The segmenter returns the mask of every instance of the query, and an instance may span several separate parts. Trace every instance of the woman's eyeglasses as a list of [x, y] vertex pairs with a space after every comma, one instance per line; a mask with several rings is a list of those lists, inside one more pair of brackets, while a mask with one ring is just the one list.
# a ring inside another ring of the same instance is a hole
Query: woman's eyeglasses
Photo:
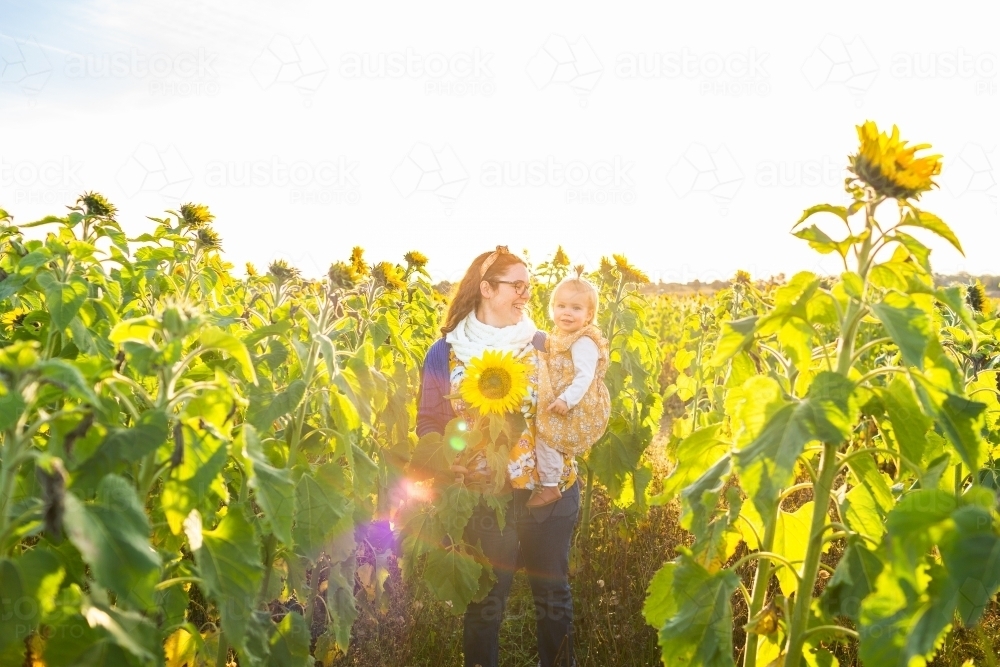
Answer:
[[517, 295], [521, 296], [525, 294], [525, 292], [530, 292], [532, 288], [532, 284], [521, 280], [513, 281], [497, 280], [494, 282], [511, 285], [514, 289]]

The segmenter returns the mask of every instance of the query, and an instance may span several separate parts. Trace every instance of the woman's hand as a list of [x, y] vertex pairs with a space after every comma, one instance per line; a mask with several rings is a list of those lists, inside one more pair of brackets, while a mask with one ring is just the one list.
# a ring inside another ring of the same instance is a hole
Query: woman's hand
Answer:
[[452, 465], [451, 470], [456, 473], [455, 482], [459, 484], [464, 483], [464, 479], [465, 475], [469, 474], [469, 470], [466, 467], [458, 465]]

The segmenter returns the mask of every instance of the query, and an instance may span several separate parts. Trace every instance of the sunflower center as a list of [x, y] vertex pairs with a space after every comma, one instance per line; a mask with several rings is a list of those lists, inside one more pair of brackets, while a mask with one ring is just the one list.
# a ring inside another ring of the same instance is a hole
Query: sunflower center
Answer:
[[512, 386], [513, 380], [510, 374], [507, 370], [499, 368], [488, 368], [483, 371], [478, 380], [478, 390], [487, 398], [493, 400], [497, 400], [505, 398], [509, 393]]

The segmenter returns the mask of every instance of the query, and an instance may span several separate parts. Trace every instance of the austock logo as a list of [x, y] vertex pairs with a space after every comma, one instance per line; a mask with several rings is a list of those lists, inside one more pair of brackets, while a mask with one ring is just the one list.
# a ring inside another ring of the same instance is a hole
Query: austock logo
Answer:
[[769, 75], [765, 67], [769, 54], [751, 47], [746, 51], [696, 53], [685, 47], [678, 51], [650, 53], [644, 52], [631, 52], [619, 54], [616, 60], [615, 73], [619, 79], [666, 79], [670, 80], [685, 79], [699, 81], [699, 93], [704, 95], [745, 96], [764, 96], [770, 93]]
[[407, 78], [425, 81], [425, 94], [442, 96], [491, 95], [495, 92], [494, 75], [489, 65], [494, 55], [477, 47], [470, 52], [459, 52], [447, 54], [435, 52], [424, 54], [409, 47], [402, 52], [376, 53], [346, 53], [341, 58], [339, 74], [344, 78], [399, 79]]
[[[570, 43], [564, 36], [552, 34], [527, 65], [527, 73], [539, 91], [553, 85], [565, 85], [580, 95], [590, 94], [596, 86], [603, 72], [603, 65], [586, 38], [581, 36], [575, 43]], [[581, 99], [581, 105], [585, 105], [586, 101]]]
[[629, 174], [635, 162], [627, 162], [617, 155], [611, 159], [591, 162], [576, 160], [564, 163], [550, 156], [544, 160], [540, 159], [516, 162], [508, 161], [492, 161], [482, 164], [479, 183], [485, 187], [546, 187], [565, 190], [567, 204], [596, 204], [619, 203], [630, 204], [635, 202], [634, 182]]
[[305, 95], [314, 94], [319, 88], [326, 76], [328, 69], [326, 62], [311, 39], [307, 36], [296, 42], [284, 35], [275, 35], [270, 42], [261, 52], [251, 65], [251, 73], [262, 89], [266, 90], [276, 85], [287, 85], [295, 88]]
[[461, 194], [469, 179], [469, 174], [453, 150], [449, 145], [444, 145], [440, 151], [435, 151], [429, 144], [417, 143], [394, 170], [391, 176], [391, 180], [401, 196], [407, 199], [418, 192], [434, 194], [443, 204], [453, 204]]
[[40, 203], [51, 204], [62, 203], [78, 194], [84, 187], [80, 173], [84, 163], [67, 156], [61, 158], [43, 161], [25, 160], [10, 162], [0, 156], [0, 188], [13, 188], [13, 200], [18, 203]]
[[78, 54], [71, 54], [66, 58], [64, 73], [67, 78], [90, 79], [126, 79], [149, 80], [149, 94], [156, 96], [175, 96], [216, 95], [219, 91], [219, 77], [213, 65], [219, 54], [200, 49], [195, 52], [169, 53], [146, 53], [133, 47], [130, 51]]
[[992, 201], [995, 213], [997, 208], [998, 183], [1000, 183], [1000, 152], [995, 145], [989, 150], [982, 145], [970, 143], [963, 147], [955, 160], [947, 164], [943, 171], [941, 179], [948, 190], [953, 196], [958, 197], [971, 193], [985, 195]]
[[18, 86], [22, 92], [29, 94], [36, 94], [41, 91], [51, 75], [52, 67], [46, 55], [35, 39], [22, 40], [0, 34], [0, 83]]
[[718, 204], [722, 213], [726, 214], [744, 179], [743, 172], [725, 145], [721, 145], [714, 151], [699, 143], [692, 143], [668, 172], [667, 181], [678, 197], [685, 197], [692, 193], [705, 193], [712, 197]]
[[870, 89], [879, 71], [879, 65], [865, 43], [858, 35], [848, 42], [839, 37], [828, 34], [821, 41], [802, 65], [802, 73], [812, 88], [816, 90], [828, 86], [843, 86], [857, 98], [856, 103], [859, 107], [862, 103], [861, 96]]
[[278, 188], [289, 188], [291, 204], [330, 204], [341, 203], [356, 204], [360, 199], [359, 184], [355, 173], [359, 162], [349, 160], [344, 156], [340, 156], [335, 160], [286, 162], [277, 157], [247, 161], [211, 161], [206, 166], [205, 184], [210, 187], [219, 188], [271, 187]]
[[129, 199], [140, 193], [157, 193], [170, 201], [181, 200], [193, 180], [193, 174], [175, 147], [171, 145], [161, 151], [150, 143], [144, 142], [139, 144], [133, 153], [125, 162], [116, 174], [116, 181]]

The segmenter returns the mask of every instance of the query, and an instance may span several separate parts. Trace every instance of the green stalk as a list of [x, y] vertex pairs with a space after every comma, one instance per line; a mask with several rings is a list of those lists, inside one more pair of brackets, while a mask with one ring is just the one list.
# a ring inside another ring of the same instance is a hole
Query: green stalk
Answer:
[[[760, 558], [757, 562], [757, 569], [753, 585], [753, 596], [748, 609], [748, 621], [758, 615], [764, 607], [768, 585], [772, 574], [772, 565], [769, 558]], [[747, 631], [744, 655], [744, 667], [756, 667], [757, 661], [757, 634]], [[760, 551], [772, 552], [775, 535], [777, 520], [776, 512], [765, 525], [765, 531]], [[780, 512], [780, 503], [778, 508]]]
[[591, 507], [594, 476], [594, 472], [592, 467], [588, 465], [588, 472], [584, 498], [584, 502], [582, 520], [582, 525], [586, 535], [589, 536], [590, 530]]
[[219, 643], [216, 661], [216, 667], [227, 667], [228, 663], [228, 653], [229, 645], [224, 633], [223, 632], [220, 626], [219, 633]]
[[[315, 371], [318, 355], [320, 351], [320, 346], [315, 340], [311, 340], [303, 375], [303, 379], [306, 388], [304, 397], [294, 419], [287, 463], [286, 468], [291, 469], [295, 464], [308, 405], [308, 393]], [[318, 329], [321, 334], [326, 329], [329, 312], [329, 300], [325, 300], [318, 322]]]
[[[799, 667], [806, 638], [810, 611], [824, 541], [823, 537], [832, 490], [833, 482], [841, 465], [838, 459], [839, 442], [825, 442], [814, 488], [814, 507], [806, 555], [802, 568], [802, 574], [790, 618], [785, 667]], [[863, 301], [851, 299], [842, 322], [838, 353], [837, 372], [846, 377], [852, 366], [857, 330], [866, 309]], [[866, 225], [869, 232], [857, 253], [858, 271], [862, 281], [862, 300], [867, 282], [867, 276], [871, 267], [873, 242], [874, 212], [880, 200], [870, 199], [866, 205]]]
[[801, 578], [792, 611], [786, 654], [785, 667], [799, 667], [804, 646], [815, 584], [819, 568], [820, 557], [824, 544], [823, 535], [825, 531], [828, 507], [832, 492], [833, 482], [840, 467], [837, 460], [838, 442], [825, 442], [823, 450], [818, 479], [814, 489], [815, 502], [809, 536], [809, 541]]

